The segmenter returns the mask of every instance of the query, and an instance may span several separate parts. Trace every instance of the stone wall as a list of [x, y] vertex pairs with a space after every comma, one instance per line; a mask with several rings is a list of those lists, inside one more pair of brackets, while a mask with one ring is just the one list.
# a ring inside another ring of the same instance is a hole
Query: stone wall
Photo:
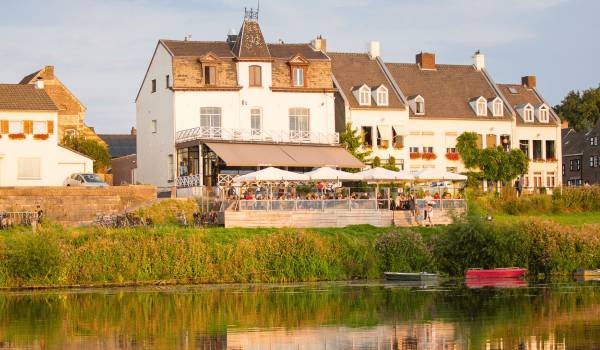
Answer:
[[0, 187], [0, 212], [34, 211], [38, 205], [44, 210], [47, 220], [67, 226], [75, 226], [81, 223], [88, 223], [94, 220], [98, 211], [102, 211], [103, 215], [108, 215], [126, 210], [153, 199], [156, 195], [156, 187], [150, 186], [118, 186], [116, 187], [93, 188], [79, 187]]

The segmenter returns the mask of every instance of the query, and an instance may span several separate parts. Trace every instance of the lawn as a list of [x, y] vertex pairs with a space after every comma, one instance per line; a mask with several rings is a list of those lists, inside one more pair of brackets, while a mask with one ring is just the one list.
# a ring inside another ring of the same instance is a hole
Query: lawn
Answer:
[[546, 219], [566, 225], [572, 225], [595, 224], [600, 223], [600, 212], [579, 212], [577, 213], [560, 214], [548, 213], [547, 214], [541, 213], [527, 214], [521, 215], [493, 214], [494, 220], [513, 223], [532, 217]]

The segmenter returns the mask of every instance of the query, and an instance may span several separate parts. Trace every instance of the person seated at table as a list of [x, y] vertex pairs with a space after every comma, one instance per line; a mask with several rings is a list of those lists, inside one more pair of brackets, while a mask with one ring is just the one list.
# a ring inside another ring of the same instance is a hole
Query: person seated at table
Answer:
[[435, 193], [434, 197], [432, 198], [435, 199], [440, 199], [439, 193]]
[[342, 200], [343, 198], [342, 194], [339, 192], [337, 194], [337, 200]]
[[248, 200], [252, 200], [255, 198], [253, 198], [251, 193], [248, 193], [248, 194], [245, 199]]
[[425, 195], [423, 199], [428, 200], [432, 200], [433, 198], [430, 193], [429, 191], [426, 191]]

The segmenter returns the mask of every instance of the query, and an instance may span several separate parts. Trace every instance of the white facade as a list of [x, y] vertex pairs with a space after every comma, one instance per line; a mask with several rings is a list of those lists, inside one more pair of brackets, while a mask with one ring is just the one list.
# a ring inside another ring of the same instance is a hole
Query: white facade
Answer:
[[[528, 157], [530, 160], [528, 174], [524, 175], [525, 181], [524, 185], [527, 187], [548, 187], [550, 188], [562, 185], [562, 145], [560, 125], [556, 126], [539, 126], [535, 127], [529, 126], [517, 126], [514, 139], [516, 148], [520, 147], [522, 141], [527, 141], [528, 149]], [[534, 141], [538, 141], [541, 147], [539, 158], [546, 160], [543, 162], [534, 161], [534, 151]], [[554, 152], [547, 149], [549, 145], [547, 141], [552, 141], [554, 144]], [[557, 161], [548, 161], [552, 153]]]
[[[35, 140], [33, 134], [26, 134], [23, 140], [11, 140], [8, 134], [1, 135], [0, 142], [0, 186], [62, 186], [67, 176], [74, 172], [93, 172], [93, 160], [64, 148], [58, 145], [56, 131], [48, 135], [48, 140]], [[47, 134], [48, 121], [51, 121], [53, 126], [57, 126], [57, 112], [0, 111], [0, 120], [6, 120], [15, 124], [21, 123], [21, 132], [23, 132], [23, 121], [34, 121], [34, 133]]]

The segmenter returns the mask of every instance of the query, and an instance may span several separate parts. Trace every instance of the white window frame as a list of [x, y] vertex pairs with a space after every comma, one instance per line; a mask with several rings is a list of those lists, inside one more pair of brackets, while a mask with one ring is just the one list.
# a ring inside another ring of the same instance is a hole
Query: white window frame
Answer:
[[[253, 135], [255, 131], [260, 131], [262, 128], [262, 108], [258, 107], [252, 107], [250, 111], [250, 117], [251, 115], [250, 122], [250, 123]], [[258, 117], [258, 127], [254, 127], [256, 126], [256, 117]], [[258, 113], [255, 112], [258, 111]]]
[[493, 115], [496, 116], [503, 116], [503, 105], [502, 101], [495, 100], [493, 104], [494, 108]]
[[173, 154], [169, 154], [167, 157], [168, 176], [168, 181], [174, 181], [174, 168], [175, 170], [174, 163], [174, 156]]
[[75, 135], [76, 137], [76, 130], [72, 129], [66, 129], [65, 132], [65, 136], [70, 135], [74, 137]]
[[151, 121], [151, 132], [153, 133], [157, 133], [157, 121], [156, 119]]
[[372, 97], [375, 101], [378, 106], [387, 106], [389, 102], [389, 95], [388, 90], [384, 85], [380, 86], [376, 89], [372, 91]]
[[47, 121], [33, 121], [33, 134], [47, 134]]
[[[17, 170], [18, 174], [17, 177], [18, 179], [35, 180], [41, 180], [41, 173], [42, 175], [41, 166], [42, 168], [41, 162], [41, 158], [17, 158]], [[34, 168], [37, 167], [37, 173], [36, 175], [35, 170], [33, 174], [24, 174], [20, 171], [22, 171], [22, 167], [26, 167], [28, 164], [21, 163], [27, 161], [36, 161], [37, 159], [37, 164], [29, 164], [34, 166]], [[30, 176], [24, 176], [26, 175], [32, 175]]]
[[555, 173], [553, 172], [547, 172], [546, 175], [546, 186], [549, 187], [555, 187], [556, 181]]
[[202, 136], [217, 138], [221, 137], [222, 117], [222, 109], [219, 107], [200, 107], [200, 123]]
[[301, 67], [295, 68], [297, 67], [293, 68], [293, 78], [294, 86], [300, 87], [305, 85], [304, 81], [305, 77], [305, 68]]
[[[21, 121], [9, 121], [9, 134], [16, 134], [23, 133], [23, 122]], [[17, 129], [19, 130], [14, 130]]]
[[484, 101], [479, 100], [478, 102], [477, 100], [477, 115], [480, 116], [487, 116], [487, 108], [486, 104], [488, 104]]
[[539, 115], [540, 117], [540, 122], [545, 123], [546, 123], [549, 121], [548, 114], [549, 112], [547, 108], [545, 107], [540, 107]]
[[151, 80], [151, 93], [155, 93], [156, 91], [157, 86], [156, 86], [157, 84], [156, 79], [152, 79], [154, 80]]
[[368, 87], [364, 86], [359, 89], [359, 99], [360, 97], [359, 103], [361, 106], [370, 105], [371, 105], [370, 89]]
[[525, 116], [524, 121], [527, 122], [533, 122], [534, 120], [534, 112], [532, 107], [525, 107], [524, 110], [524, 114]]
[[295, 134], [291, 137], [296, 138], [300, 137], [302, 138], [309, 137], [310, 129], [310, 108], [289, 108], [289, 126], [290, 134]]

